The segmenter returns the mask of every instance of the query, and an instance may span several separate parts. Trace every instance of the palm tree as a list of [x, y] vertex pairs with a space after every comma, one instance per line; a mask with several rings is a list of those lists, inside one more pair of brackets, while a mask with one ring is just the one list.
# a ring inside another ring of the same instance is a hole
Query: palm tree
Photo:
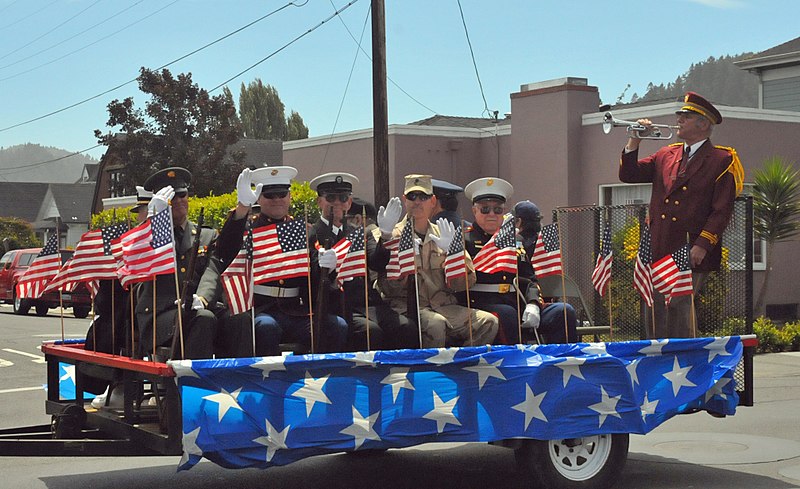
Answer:
[[790, 162], [779, 156], [774, 156], [764, 161], [762, 169], [754, 171], [753, 207], [754, 211], [754, 229], [756, 237], [765, 240], [767, 245], [766, 266], [763, 283], [756, 302], [755, 311], [761, 311], [768, 287], [773, 261], [773, 248], [775, 243], [789, 239], [800, 233], [800, 177], [793, 167], [794, 163]]

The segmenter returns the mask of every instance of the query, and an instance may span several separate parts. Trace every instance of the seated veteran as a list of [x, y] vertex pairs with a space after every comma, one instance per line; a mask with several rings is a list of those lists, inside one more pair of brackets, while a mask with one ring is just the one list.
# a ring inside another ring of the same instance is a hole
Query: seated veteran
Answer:
[[[577, 321], [574, 309], [569, 304], [559, 303], [543, 306], [533, 268], [523, 247], [517, 247], [517, 262], [519, 281], [515, 280], [516, 276], [504, 271], [493, 273], [476, 272], [477, 281], [469, 290], [470, 306], [496, 314], [501, 324], [496, 343], [512, 344], [523, 341], [532, 328], [546, 333], [549, 340], [556, 342], [575, 341]], [[506, 202], [513, 192], [513, 186], [507, 181], [497, 178], [480, 178], [466, 185], [465, 196], [472, 201], [473, 224], [465, 229], [464, 236], [466, 249], [471, 256], [476, 256], [490, 239], [500, 228], [506, 213]], [[462, 304], [466, 304], [466, 292], [459, 295]], [[564, 311], [566, 307], [568, 329], [564, 328]]]
[[455, 237], [455, 227], [442, 217], [435, 224], [430, 222], [436, 203], [430, 175], [406, 175], [402, 200], [406, 213], [405, 218], [391, 228], [391, 222], [396, 221], [393, 201], [386, 208], [378, 211], [378, 219], [382, 243], [391, 238], [400, 238], [409, 219], [413, 228], [411, 239], [418, 249], [413, 266], [414, 272], [399, 280], [393, 280], [384, 275], [378, 282], [380, 293], [394, 310], [401, 314], [406, 314], [410, 321], [418, 322], [422, 348], [437, 348], [452, 345], [481, 345], [491, 343], [496, 335], [498, 326], [497, 318], [488, 312], [476, 309], [471, 310], [457, 303], [456, 293], [465, 290], [467, 283], [473, 284], [476, 279], [471, 257], [464, 253], [466, 273], [447, 281], [445, 274], [445, 260], [452, 241]]
[[[149, 177], [143, 185], [146, 190], [153, 192], [153, 196], [147, 205], [148, 215], [152, 216], [171, 206], [172, 211], [178, 279], [180, 285], [188, 283], [188, 296], [193, 298], [191, 317], [182, 317], [184, 341], [184, 358], [193, 359], [212, 358], [214, 353], [213, 345], [217, 330], [217, 321], [214, 313], [206, 309], [203, 301], [216, 299], [222, 291], [217, 280], [203, 278], [207, 268], [216, 269], [218, 264], [210, 251], [214, 246], [217, 235], [213, 229], [199, 227], [188, 219], [188, 190], [192, 175], [188, 170], [178, 167], [171, 167], [159, 171]], [[177, 325], [176, 318], [177, 311], [175, 277], [170, 274], [157, 276], [155, 281], [146, 281], [137, 285], [135, 291], [135, 319], [140, 331], [140, 344], [143, 355], [151, 355], [153, 348], [153, 331], [155, 315], [156, 347], [171, 347]], [[192, 276], [187, 276], [195, 237], [199, 232], [199, 246]], [[180, 346], [176, 350], [176, 356], [180, 356]], [[155, 294], [155, 310], [153, 299]]]
[[[227, 321], [224, 341], [231, 356], [263, 356], [280, 355], [282, 344], [298, 344], [307, 352], [311, 346], [311, 308], [309, 303], [308, 278], [304, 276], [267, 281], [254, 286], [255, 321], [252, 325], [249, 312], [233, 316]], [[221, 262], [225, 267], [231, 263], [243, 245], [248, 215], [253, 229], [273, 224], [291, 223], [294, 218], [288, 214], [291, 201], [291, 182], [298, 172], [294, 167], [276, 166], [242, 171], [237, 180], [237, 191], [238, 203], [227, 219], [220, 233], [217, 250]], [[344, 319], [334, 314], [325, 314], [321, 320], [319, 344], [322, 351], [344, 351], [347, 332], [347, 325]], [[259, 213], [253, 216], [251, 209], [257, 203], [260, 207]], [[252, 328], [255, 328], [255, 353], [252, 342]], [[316, 255], [316, 250], [309, 250], [310, 255]]]

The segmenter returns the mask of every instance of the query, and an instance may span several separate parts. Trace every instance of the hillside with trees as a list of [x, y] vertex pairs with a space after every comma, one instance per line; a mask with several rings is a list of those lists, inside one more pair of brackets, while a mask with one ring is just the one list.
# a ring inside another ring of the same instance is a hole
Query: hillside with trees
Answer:
[[727, 55], [716, 58], [712, 56], [705, 60], [691, 65], [687, 71], [678, 77], [673, 82], [656, 84], [652, 82], [648, 84], [647, 91], [642, 97], [635, 93], [631, 96], [630, 103], [652, 102], [676, 99], [688, 91], [696, 91], [716, 104], [723, 105], [749, 107], [758, 107], [758, 77], [734, 65], [733, 62], [752, 56], [751, 52], [732, 56]]
[[72, 152], [53, 147], [46, 147], [36, 144], [29, 143], [5, 148], [0, 147], [0, 181], [15, 182], [58, 183], [75, 183], [80, 177], [85, 164], [97, 164], [98, 160], [83, 154], [72, 155]]

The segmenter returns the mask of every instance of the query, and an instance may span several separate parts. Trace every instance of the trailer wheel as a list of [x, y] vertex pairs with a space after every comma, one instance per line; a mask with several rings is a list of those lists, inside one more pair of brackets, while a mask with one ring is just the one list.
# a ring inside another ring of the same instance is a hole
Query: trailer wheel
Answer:
[[51, 425], [51, 431], [54, 439], [76, 439], [81, 438], [82, 430], [86, 420], [86, 413], [82, 407], [74, 404], [69, 404], [62, 412], [52, 416]]
[[539, 486], [557, 489], [607, 489], [615, 483], [623, 469], [627, 458], [629, 434], [608, 434], [591, 436], [580, 438], [549, 440], [527, 440], [515, 453], [518, 466], [535, 477]]

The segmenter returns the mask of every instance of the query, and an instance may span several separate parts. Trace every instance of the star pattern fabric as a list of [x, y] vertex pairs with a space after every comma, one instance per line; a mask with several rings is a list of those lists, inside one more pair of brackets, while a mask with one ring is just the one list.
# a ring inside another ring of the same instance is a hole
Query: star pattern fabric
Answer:
[[703, 409], [724, 415], [734, 414], [738, 401], [733, 377], [744, 351], [740, 337], [677, 339], [600, 344], [502, 345], [441, 349], [377, 351], [358, 356], [353, 353], [295, 355], [282, 358], [242, 358], [173, 362], [181, 395], [185, 455], [178, 468], [185, 471], [204, 458], [225, 467], [267, 467], [283, 465], [314, 455], [366, 449], [397, 448], [432, 442], [485, 442], [518, 437], [547, 440], [613, 433], [647, 433], [677, 414]]

